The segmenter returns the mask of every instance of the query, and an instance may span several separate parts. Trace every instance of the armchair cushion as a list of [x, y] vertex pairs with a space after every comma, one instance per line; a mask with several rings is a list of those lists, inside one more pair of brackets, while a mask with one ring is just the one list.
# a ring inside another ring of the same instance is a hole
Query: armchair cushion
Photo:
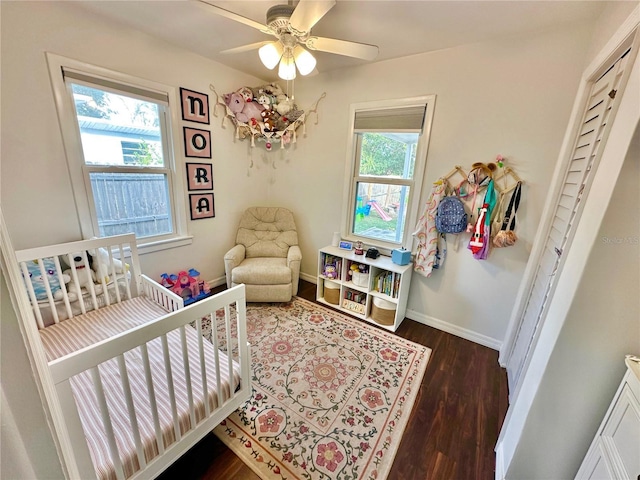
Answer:
[[232, 270], [232, 282], [235, 284], [254, 284], [267, 285], [290, 284], [292, 280], [291, 269], [288, 267], [285, 258], [250, 258], [245, 260], [237, 267]]
[[245, 284], [247, 302], [281, 302], [290, 301], [292, 295], [297, 294], [301, 261], [302, 257], [293, 215], [289, 210], [283, 208], [261, 207], [251, 207], [245, 211], [240, 221], [236, 239], [236, 244], [224, 257], [227, 286], [231, 287], [238, 284]]

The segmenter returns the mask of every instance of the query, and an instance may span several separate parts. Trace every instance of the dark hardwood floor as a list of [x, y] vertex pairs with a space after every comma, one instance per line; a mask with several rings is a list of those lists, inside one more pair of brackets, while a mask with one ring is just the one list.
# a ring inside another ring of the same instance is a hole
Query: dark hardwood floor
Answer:
[[[483, 480], [494, 479], [495, 457], [494, 448], [508, 405], [506, 372], [498, 366], [498, 352], [414, 321], [405, 319], [396, 334], [429, 347], [432, 352], [412, 413], [400, 444], [388, 479]], [[226, 480], [258, 480], [258, 476], [213, 435], [209, 434], [158, 478], [165, 480], [173, 479]], [[298, 296], [315, 301], [316, 286], [301, 279]]]

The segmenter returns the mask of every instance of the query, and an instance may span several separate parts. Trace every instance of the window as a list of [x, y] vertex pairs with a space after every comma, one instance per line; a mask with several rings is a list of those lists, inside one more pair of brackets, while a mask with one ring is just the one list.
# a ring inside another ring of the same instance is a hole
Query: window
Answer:
[[347, 238], [386, 248], [411, 247], [410, 231], [415, 225], [427, 149], [435, 95], [410, 99], [354, 105], [351, 110], [353, 122], [353, 136], [350, 158], [350, 172], [347, 178], [349, 183], [348, 190], [347, 212], [344, 216]]
[[157, 245], [185, 238], [184, 207], [180, 203], [181, 193], [175, 179], [175, 162], [173, 156], [169, 102], [170, 94], [176, 95], [170, 87], [164, 87], [124, 75], [48, 54], [59, 114], [76, 203], [84, 237], [135, 233], [140, 243]]

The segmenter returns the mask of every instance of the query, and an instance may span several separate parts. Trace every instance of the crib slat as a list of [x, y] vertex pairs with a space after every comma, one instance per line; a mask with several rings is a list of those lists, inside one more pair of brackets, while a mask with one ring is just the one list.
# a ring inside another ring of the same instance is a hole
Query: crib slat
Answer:
[[[98, 274], [103, 270], [98, 266], [96, 269], [96, 279], [100, 284], [102, 288], [102, 293], [106, 307], [107, 306], [111, 305], [111, 300], [110, 295], [108, 291], [108, 287], [107, 282], [105, 276], [98, 278]], [[96, 262], [99, 262], [99, 256], [96, 248]]]
[[69, 378], [59, 383], [55, 386], [60, 405], [65, 421], [65, 426], [70, 440], [73, 445], [73, 461], [79, 473], [79, 478], [86, 479], [97, 479], [97, 474], [91, 458], [84, 431], [78, 412], [71, 384]]
[[219, 342], [217, 332], [217, 318], [215, 310], [212, 314], [212, 339], [214, 348], [215, 368], [216, 388], [218, 408], [222, 403], [222, 384], [220, 371]]
[[157, 445], [160, 456], [163, 455], [165, 450], [164, 442], [160, 425], [156, 399], [150, 365], [148, 350], [146, 343], [140, 345], [140, 348], [144, 367], [145, 377], [153, 419]]
[[180, 331], [182, 347], [185, 378], [190, 415], [191, 428], [195, 428], [196, 424], [196, 418], [194, 405], [193, 398], [193, 394], [189, 361], [188, 350], [187, 346], [185, 325], [180, 327]]
[[90, 373], [93, 381], [95, 393], [97, 398], [100, 409], [102, 421], [104, 427], [115, 472], [118, 480], [125, 480], [124, 472], [114, 434], [113, 427], [109, 413], [102, 382], [99, 371], [99, 367], [97, 366], [90, 369]]
[[123, 389], [131, 426], [139, 463], [141, 471], [146, 467], [146, 461], [142, 445], [137, 417], [133, 401], [130, 383], [125, 361], [124, 355], [119, 355], [117, 359], [120, 376]]
[[250, 371], [251, 357], [247, 340], [246, 323], [246, 303], [244, 297], [240, 300], [235, 302], [236, 308], [237, 331], [236, 336], [238, 343], [238, 360], [240, 364], [241, 374], [240, 386], [242, 390], [250, 389], [250, 384], [246, 380], [250, 378]]
[[[203, 319], [201, 316], [196, 322], [198, 338], [199, 353], [201, 374], [202, 381], [203, 387], [203, 399], [206, 417], [209, 417], [211, 409], [209, 402], [209, 392], [207, 380], [206, 369], [206, 365], [204, 353], [203, 337], [202, 326]], [[215, 318], [215, 313], [211, 313], [211, 318]]]
[[59, 324], [59, 318], [58, 314], [53, 297], [50, 284], [48, 279], [48, 275], [44, 267], [44, 259], [39, 257], [36, 261], [38, 265], [43, 281], [47, 298], [52, 314], [55, 324]]
[[[228, 369], [229, 379], [229, 398], [233, 397], [233, 393], [235, 390], [235, 378], [233, 374], [233, 369], [232, 352], [233, 348], [231, 334], [231, 325], [230, 308], [228, 304], [224, 306], [227, 345]], [[221, 399], [219, 399], [221, 405], [223, 403]]]
[[[118, 284], [117, 279], [117, 274], [115, 268], [115, 264], [113, 256], [112, 248], [107, 248], [108, 253], [109, 257], [109, 265], [111, 268], [111, 273], [112, 277], [115, 288], [115, 294], [117, 303], [120, 303], [122, 301]], [[125, 282], [126, 280], [126, 269], [124, 259], [122, 262], [123, 268], [123, 272], [125, 276]]]
[[31, 303], [36, 319], [37, 324], [39, 329], [43, 329], [44, 325], [42, 317], [38, 303], [32, 283], [28, 281], [29, 277], [29, 272], [25, 262], [20, 262], [20, 266], [22, 270], [23, 278], [25, 282]]
[[173, 379], [169, 351], [167, 336], [164, 333], [161, 337], [167, 383], [173, 418], [175, 436], [177, 441], [181, 440], [181, 434], [177, 409]]
[[[98, 302], [96, 296], [95, 286], [93, 280], [88, 282], [89, 287], [88, 291], [89, 291], [91, 298], [94, 310], [98, 310]], [[82, 250], [81, 254], [85, 267], [90, 273], [87, 275], [91, 276], [91, 270], [89, 266], [89, 262], [86, 250]], [[75, 268], [75, 265], [72, 265], [72, 268]]]
[[77, 271], [75, 267], [75, 263], [73, 259], [73, 254], [68, 252], [67, 257], [67, 262], [70, 266], [71, 274], [71, 280], [75, 285], [77, 289], [74, 293], [76, 294], [78, 302], [80, 306], [82, 314], [86, 314], [87, 311], [82, 293], [79, 284], [78, 276]]
[[56, 268], [56, 271], [60, 285], [61, 290], [63, 294], [63, 299], [67, 315], [67, 318], [72, 318], [73, 316], [65, 283], [62, 274], [63, 271], [59, 259], [57, 255], [53, 257]]
[[[124, 259], [125, 259], [124, 251], [122, 242], [118, 246], [119, 257], [123, 264], [123, 269], [125, 274], [123, 278], [124, 278], [126, 290], [126, 298], [131, 299], [132, 297], [130, 285], [130, 280], [126, 274], [126, 268]], [[136, 244], [131, 244], [130, 247], [133, 250]], [[135, 274], [139, 274], [136, 270]], [[132, 272], [131, 278], [133, 278], [133, 274]], [[133, 251], [132, 253], [133, 256]]]

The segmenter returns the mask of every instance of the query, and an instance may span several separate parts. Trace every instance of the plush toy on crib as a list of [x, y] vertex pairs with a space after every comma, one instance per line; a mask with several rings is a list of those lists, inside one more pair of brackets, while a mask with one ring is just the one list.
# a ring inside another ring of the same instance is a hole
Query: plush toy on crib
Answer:
[[[92, 258], [92, 268], [95, 272], [97, 282], [100, 283], [103, 278], [106, 284], [111, 281], [110, 275], [112, 272], [109, 255], [108, 251], [105, 248], [101, 247], [96, 250], [91, 250], [88, 252]], [[129, 265], [112, 256], [111, 259], [115, 268], [116, 275], [124, 273], [129, 270]]]
[[[94, 285], [95, 294], [102, 294], [102, 286], [96, 283], [96, 274], [92, 268], [93, 258], [88, 252], [85, 252], [88, 264], [85, 261], [82, 253], [74, 253], [71, 257], [76, 269], [77, 283], [75, 282], [72, 269], [70, 268], [63, 271], [63, 275], [69, 276], [70, 280], [67, 286], [67, 290], [70, 301], [76, 301], [79, 297], [85, 293], [90, 292], [90, 285]], [[59, 290], [55, 293], [54, 298], [59, 299], [63, 298], [63, 290]], [[62, 258], [66, 262], [70, 261], [66, 256]]]
[[[42, 274], [39, 262], [34, 260], [26, 263], [29, 277], [34, 290], [37, 301], [47, 300], [47, 296], [45, 282], [45, 278]], [[45, 258], [43, 261], [43, 266], [45, 273], [45, 275], [54, 298], [58, 298], [57, 295], [62, 296], [61, 285], [56, 270], [55, 264], [53, 258]], [[63, 273], [62, 277], [65, 284], [70, 281], [70, 276]]]

